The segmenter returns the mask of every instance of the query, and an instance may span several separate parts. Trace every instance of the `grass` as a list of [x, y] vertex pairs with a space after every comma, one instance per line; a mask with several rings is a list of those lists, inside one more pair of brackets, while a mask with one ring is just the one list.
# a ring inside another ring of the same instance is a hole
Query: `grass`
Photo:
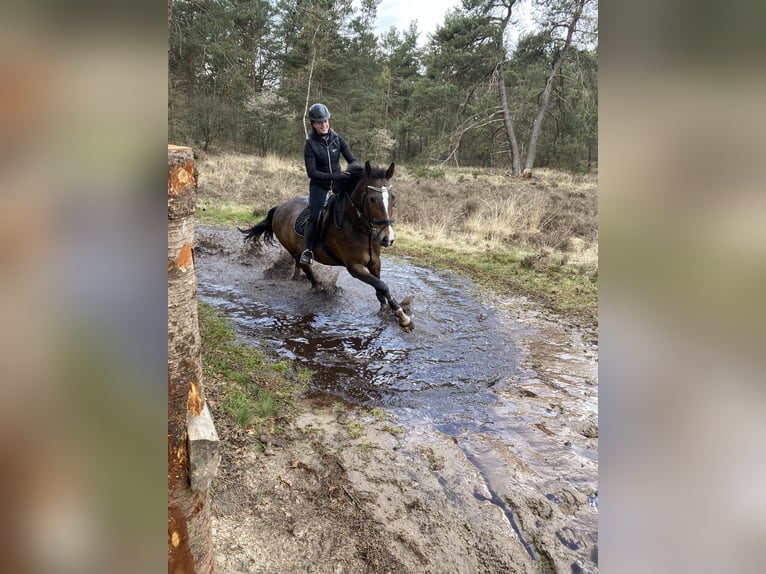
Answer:
[[203, 224], [229, 227], [234, 226], [242, 227], [250, 224], [258, 216], [245, 206], [224, 202], [214, 204], [210, 207], [198, 207], [195, 217], [195, 221]]
[[274, 394], [269, 391], [256, 391], [255, 396], [251, 393], [238, 386], [231, 385], [226, 388], [222, 405], [224, 410], [239, 426], [246, 427], [250, 425], [256, 418], [264, 420], [276, 418], [278, 414]]
[[377, 421], [383, 421], [386, 417], [386, 415], [384, 411], [379, 408], [375, 407], [370, 410], [370, 412], [371, 416]]
[[206, 390], [217, 416], [223, 415], [237, 426], [275, 433], [281, 428], [281, 421], [292, 417], [298, 410], [295, 400], [296, 395], [305, 390], [311, 378], [311, 372], [302, 367], [296, 367], [289, 362], [268, 357], [253, 347], [238, 341], [230, 322], [210, 305], [199, 303], [198, 308], [203, 354], [202, 360], [206, 382]]
[[402, 427], [393, 427], [387, 423], [383, 423], [382, 430], [394, 436], [398, 436], [405, 433], [405, 429]]
[[343, 425], [350, 438], [355, 439], [360, 438], [364, 433], [364, 426], [358, 421], [351, 421], [344, 424]]
[[372, 451], [378, 448], [374, 444], [368, 441], [362, 441], [357, 447], [359, 451], [361, 456], [364, 460], [369, 461], [372, 455]]
[[598, 303], [597, 276], [592, 275], [585, 267], [568, 265], [554, 259], [523, 248], [498, 250], [474, 248], [463, 246], [436, 246], [408, 239], [406, 232], [402, 232], [392, 253], [399, 255], [407, 255], [434, 268], [447, 269], [469, 276], [479, 284], [494, 292], [524, 295], [558, 313], [569, 316], [585, 326], [596, 326], [598, 321], [597, 311]]
[[[595, 328], [598, 323], [598, 205], [596, 174], [572, 174], [544, 168], [536, 169], [531, 181], [510, 177], [507, 170], [423, 166], [411, 167], [397, 163], [392, 186], [397, 195], [394, 217], [397, 223], [397, 243], [388, 253], [397, 256], [409, 256], [419, 264], [457, 271], [501, 295], [523, 295], [587, 328]], [[248, 226], [262, 218], [271, 207], [292, 197], [307, 193], [308, 182], [300, 158], [286, 159], [273, 156], [261, 157], [225, 153], [207, 156], [199, 163], [198, 222], [214, 225]]]

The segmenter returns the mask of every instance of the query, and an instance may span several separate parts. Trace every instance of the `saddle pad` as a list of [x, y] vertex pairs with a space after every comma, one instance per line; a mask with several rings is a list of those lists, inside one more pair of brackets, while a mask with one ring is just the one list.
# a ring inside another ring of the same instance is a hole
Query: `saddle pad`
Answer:
[[[326, 221], [326, 217], [327, 213], [334, 213], [334, 224], [340, 229], [340, 217], [341, 213], [337, 209], [333, 209], [335, 203], [339, 200], [339, 196], [334, 194], [330, 194], [319, 216], [318, 227], [319, 239], [323, 238]], [[309, 207], [307, 206], [297, 216], [294, 223], [294, 230], [297, 235], [304, 238], [305, 226], [309, 216]]]
[[308, 219], [309, 215], [309, 210], [308, 206], [302, 210], [296, 218], [294, 224], [294, 229], [295, 233], [301, 237], [305, 237], [304, 236], [305, 225]]

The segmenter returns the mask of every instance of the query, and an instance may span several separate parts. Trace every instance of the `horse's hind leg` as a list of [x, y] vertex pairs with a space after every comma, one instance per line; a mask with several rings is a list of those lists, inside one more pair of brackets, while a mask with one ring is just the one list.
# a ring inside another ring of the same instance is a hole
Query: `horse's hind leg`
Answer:
[[313, 290], [318, 290], [318, 282], [311, 265], [305, 264], [300, 263], [298, 258], [296, 258], [296, 274], [298, 271], [298, 269], [302, 270], [305, 275], [310, 282]]

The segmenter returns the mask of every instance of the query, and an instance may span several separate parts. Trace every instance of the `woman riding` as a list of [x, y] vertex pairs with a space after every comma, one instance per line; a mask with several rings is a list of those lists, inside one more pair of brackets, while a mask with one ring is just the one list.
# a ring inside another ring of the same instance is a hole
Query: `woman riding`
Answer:
[[306, 171], [309, 178], [309, 217], [306, 223], [304, 234], [305, 249], [300, 258], [300, 263], [312, 265], [317, 235], [317, 220], [329, 191], [334, 189], [338, 183], [348, 177], [340, 168], [340, 155], [344, 157], [350, 170], [361, 170], [361, 166], [354, 157], [348, 145], [343, 138], [330, 128], [329, 122], [331, 115], [327, 107], [321, 103], [314, 103], [309, 110], [309, 118], [312, 128], [304, 147], [304, 158]]

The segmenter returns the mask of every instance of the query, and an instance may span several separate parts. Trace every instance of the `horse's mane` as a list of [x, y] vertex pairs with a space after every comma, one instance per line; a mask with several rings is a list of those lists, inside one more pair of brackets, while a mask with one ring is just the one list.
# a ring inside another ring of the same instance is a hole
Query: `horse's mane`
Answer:
[[343, 172], [346, 177], [337, 182], [336, 193], [343, 195], [350, 194], [352, 193], [359, 181], [364, 175], [363, 171], [352, 172], [348, 170]]
[[[337, 186], [336, 192], [340, 194], [351, 194], [358, 184], [361, 179], [365, 177], [365, 170], [361, 166], [358, 168], [345, 170], [344, 173], [347, 177], [340, 181]], [[370, 179], [386, 179], [387, 175], [387, 168], [375, 167], [370, 167]]]

